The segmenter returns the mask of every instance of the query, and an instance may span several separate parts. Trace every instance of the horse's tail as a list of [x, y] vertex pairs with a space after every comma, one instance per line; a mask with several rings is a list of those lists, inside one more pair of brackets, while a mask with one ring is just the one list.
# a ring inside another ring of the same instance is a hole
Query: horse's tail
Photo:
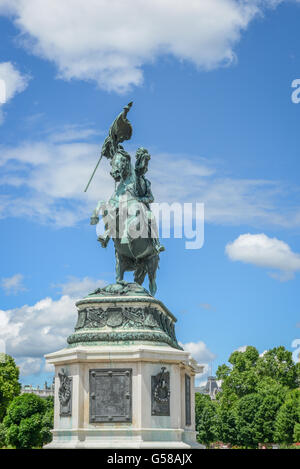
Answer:
[[134, 281], [139, 284], [141, 285], [143, 282], [147, 273], [147, 268], [145, 264], [141, 262], [136, 269], [134, 275]]

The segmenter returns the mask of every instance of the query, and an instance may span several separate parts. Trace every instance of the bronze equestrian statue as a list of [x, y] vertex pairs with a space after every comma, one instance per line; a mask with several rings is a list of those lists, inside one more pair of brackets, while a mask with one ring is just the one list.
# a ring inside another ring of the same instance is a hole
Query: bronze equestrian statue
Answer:
[[96, 170], [103, 155], [110, 160], [111, 168], [111, 175], [115, 181], [116, 187], [114, 193], [107, 203], [103, 201], [98, 202], [97, 206], [93, 212], [90, 223], [95, 226], [99, 221], [100, 211], [105, 225], [105, 233], [99, 236], [98, 240], [104, 249], [112, 237], [115, 246], [116, 266], [116, 282], [120, 285], [127, 285], [123, 279], [125, 271], [134, 271], [134, 282], [142, 286], [147, 273], [149, 280], [149, 288], [151, 295], [155, 295], [157, 289], [156, 282], [156, 273], [159, 262], [159, 254], [166, 249], [159, 242], [157, 225], [150, 206], [154, 199], [151, 189], [151, 183], [145, 176], [150, 158], [148, 151], [144, 148], [139, 148], [136, 153], [135, 167], [132, 166], [130, 156], [121, 144], [125, 140], [130, 140], [132, 133], [132, 126], [126, 117], [133, 103], [129, 103], [115, 120], [110, 128], [108, 137], [104, 141], [100, 159], [95, 169]]

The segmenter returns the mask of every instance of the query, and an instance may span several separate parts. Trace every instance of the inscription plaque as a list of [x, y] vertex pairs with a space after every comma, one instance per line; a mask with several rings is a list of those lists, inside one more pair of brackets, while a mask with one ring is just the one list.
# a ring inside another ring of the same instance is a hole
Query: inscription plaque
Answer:
[[185, 411], [186, 417], [186, 425], [191, 425], [191, 380], [190, 376], [186, 375], [185, 376], [185, 405], [186, 413]]
[[94, 369], [89, 372], [90, 394], [90, 423], [103, 422], [132, 422], [132, 369]]
[[151, 411], [152, 415], [159, 416], [170, 416], [170, 373], [165, 371], [165, 367], [162, 367], [160, 372], [155, 376], [151, 376]]

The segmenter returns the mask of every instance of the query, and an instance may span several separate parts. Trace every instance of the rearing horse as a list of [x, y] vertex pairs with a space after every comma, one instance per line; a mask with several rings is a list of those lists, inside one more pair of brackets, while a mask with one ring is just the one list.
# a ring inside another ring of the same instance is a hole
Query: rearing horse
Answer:
[[[141, 286], [148, 273], [150, 294], [155, 295], [157, 289], [156, 282], [156, 273], [159, 261], [159, 253], [166, 249], [159, 242], [158, 232], [155, 219], [150, 209], [150, 205], [154, 200], [151, 190], [151, 185], [149, 180], [145, 178], [150, 158], [148, 151], [143, 148], [139, 148], [136, 153], [136, 160], [135, 169], [132, 168], [130, 155], [124, 149], [120, 143], [131, 138], [132, 132], [132, 126], [126, 117], [133, 103], [129, 103], [117, 117], [111, 126], [103, 145], [100, 159], [94, 171], [93, 176], [103, 155], [108, 157], [112, 168], [110, 173], [118, 185], [113, 195], [107, 203], [100, 201], [92, 214], [91, 221], [93, 225], [99, 223], [99, 214], [102, 213], [106, 231], [103, 236], [97, 237], [102, 247], [106, 247], [110, 238], [114, 240], [116, 260], [116, 283], [126, 284], [123, 279], [125, 271], [134, 271], [134, 281]], [[124, 199], [126, 202], [124, 211]]]
[[[153, 200], [152, 193], [142, 197], [137, 194], [140, 182], [137, 172], [132, 169], [129, 154], [120, 148], [113, 158], [111, 164], [112, 168], [111, 173], [118, 185], [113, 195], [106, 205], [103, 201], [99, 202], [91, 217], [91, 224], [97, 224], [99, 220], [99, 214], [102, 213], [106, 229], [104, 235], [97, 238], [102, 247], [106, 247], [110, 238], [114, 240], [116, 260], [116, 283], [123, 283], [124, 271], [134, 271], [134, 281], [142, 286], [147, 273], [149, 278], [149, 292], [154, 296], [157, 290], [156, 281], [156, 275], [159, 259], [159, 254], [164, 248], [159, 243], [156, 233], [156, 225], [151, 227], [155, 237], [151, 237], [150, 222], [155, 223], [148, 204]], [[147, 151], [142, 149], [143, 155], [147, 161], [151, 158]]]

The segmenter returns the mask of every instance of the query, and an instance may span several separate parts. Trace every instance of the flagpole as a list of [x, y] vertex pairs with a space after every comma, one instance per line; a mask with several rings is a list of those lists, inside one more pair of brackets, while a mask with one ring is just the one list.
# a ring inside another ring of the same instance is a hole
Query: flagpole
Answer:
[[88, 192], [87, 191], [92, 180], [99, 165], [103, 156], [103, 154], [101, 154], [101, 155], [94, 170], [86, 187], [84, 191], [84, 192]]

